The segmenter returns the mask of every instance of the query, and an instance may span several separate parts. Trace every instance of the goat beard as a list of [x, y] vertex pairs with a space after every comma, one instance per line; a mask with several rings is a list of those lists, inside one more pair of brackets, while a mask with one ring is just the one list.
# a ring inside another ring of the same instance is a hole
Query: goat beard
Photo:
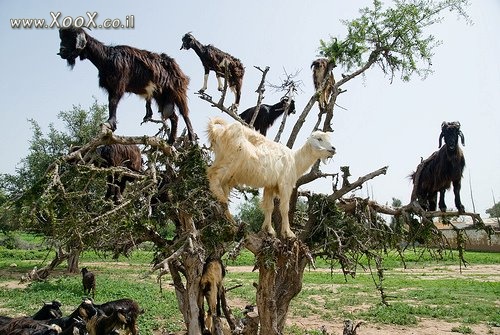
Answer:
[[67, 65], [72, 69], [73, 69], [76, 63], [76, 61], [75, 63], [76, 57], [69, 57], [65, 60], [67, 60]]

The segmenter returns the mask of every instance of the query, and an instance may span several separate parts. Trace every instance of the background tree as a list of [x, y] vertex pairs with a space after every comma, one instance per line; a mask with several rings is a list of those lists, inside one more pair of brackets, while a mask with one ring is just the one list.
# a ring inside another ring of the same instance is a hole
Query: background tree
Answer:
[[495, 203], [492, 207], [486, 210], [486, 212], [489, 216], [491, 218], [496, 218], [500, 217], [500, 203]]
[[[3, 192], [10, 201], [3, 201], [3, 208], [10, 209], [2, 211], [1, 223], [12, 228], [21, 229], [44, 235], [57, 249], [55, 266], [64, 260], [68, 259], [68, 271], [73, 272], [78, 271], [78, 260], [82, 247], [82, 243], [73, 237], [68, 237], [74, 232], [77, 237], [79, 232], [70, 228], [67, 221], [58, 220], [61, 224], [57, 226], [48, 224], [56, 215], [54, 211], [59, 211], [60, 219], [71, 212], [65, 213], [62, 208], [60, 202], [53, 202], [53, 208], [45, 207], [49, 199], [41, 197], [50, 182], [46, 173], [49, 167], [62, 156], [66, 155], [71, 147], [83, 145], [88, 142], [100, 132], [99, 124], [104, 121], [107, 114], [107, 107], [96, 102], [86, 111], [80, 106], [75, 106], [69, 111], [61, 111], [58, 115], [59, 120], [63, 123], [65, 131], [59, 131], [51, 122], [47, 135], [43, 134], [40, 126], [36, 120], [29, 120], [33, 133], [30, 144], [28, 156], [22, 159], [14, 175], [2, 175], [0, 179]], [[34, 210], [38, 205], [45, 208], [41, 213]], [[77, 215], [78, 211], [72, 214]]]

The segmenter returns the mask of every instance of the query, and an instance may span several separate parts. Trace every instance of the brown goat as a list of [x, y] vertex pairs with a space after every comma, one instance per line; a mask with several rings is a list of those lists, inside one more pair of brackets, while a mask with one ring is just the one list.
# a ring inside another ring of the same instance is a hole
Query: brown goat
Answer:
[[198, 92], [203, 93], [207, 88], [207, 83], [210, 70], [215, 71], [218, 82], [218, 90], [223, 92], [223, 84], [221, 79], [225, 77], [227, 68], [228, 76], [228, 85], [235, 95], [234, 107], [238, 107], [240, 101], [242, 84], [244, 73], [244, 67], [240, 60], [221, 50], [211, 45], [204, 45], [197, 41], [191, 33], [186, 33], [182, 39], [181, 51], [183, 49], [188, 50], [192, 48], [196, 53], [200, 59], [204, 68], [204, 81], [203, 86]]
[[83, 286], [84, 294], [89, 295], [91, 295], [93, 299], [95, 295], [96, 282], [95, 275], [91, 272], [85, 267], [81, 269], [82, 277], [82, 282]]
[[116, 112], [119, 101], [126, 92], [138, 94], [146, 99], [146, 114], [143, 121], [151, 120], [153, 113], [151, 107], [151, 99], [156, 101], [163, 120], [170, 119], [171, 123], [171, 131], [168, 141], [171, 145], [175, 140], [177, 132], [178, 117], [173, 109], [176, 105], [187, 126], [189, 139], [193, 140], [195, 135], [188, 115], [187, 92], [189, 79], [182, 71], [174, 59], [163, 53], [159, 54], [124, 45], [112, 46], [107, 46], [87, 34], [81, 27], [69, 27], [58, 30], [61, 41], [58, 55], [66, 61], [72, 69], [78, 56], [81, 60], [88, 59], [97, 67], [99, 74], [99, 85], [108, 91], [109, 109], [109, 117], [107, 121], [112, 131], [116, 130]]
[[[114, 144], [100, 146], [95, 150], [101, 159], [97, 165], [104, 168], [115, 167], [124, 167], [136, 172], [142, 172], [142, 160], [140, 148], [136, 145]], [[108, 176], [108, 185], [105, 199], [109, 199], [112, 195], [115, 203], [119, 203], [120, 202], [127, 183], [135, 180], [135, 178], [131, 176], [126, 176], [124, 175], [119, 178], [117, 178], [114, 172]]]
[[[436, 151], [428, 158], [419, 164], [416, 171], [411, 176], [414, 186], [411, 198], [412, 203], [416, 199], [425, 210], [432, 211], [436, 211], [437, 193], [440, 192], [439, 209], [444, 212], [446, 211], [445, 196], [446, 189], [449, 189], [452, 183], [455, 197], [455, 206], [460, 213], [466, 212], [460, 198], [461, 180], [465, 164], [465, 159], [463, 153], [458, 144], [458, 137], [461, 138], [462, 145], [465, 145], [464, 134], [460, 131], [460, 122], [443, 122], [441, 126], [441, 133], [439, 137], [439, 144], [440, 150]], [[445, 145], [441, 147], [443, 137], [445, 141]]]
[[311, 69], [313, 70], [313, 81], [315, 90], [318, 91], [322, 83], [328, 75], [327, 82], [322, 92], [321, 91], [318, 99], [320, 108], [322, 109], [326, 107], [329, 97], [332, 93], [333, 85], [335, 84], [335, 80], [332, 72], [328, 73], [327, 72], [329, 64], [329, 60], [325, 58], [320, 58], [313, 61], [311, 65]]
[[[199, 316], [199, 320], [202, 331], [205, 329], [205, 324], [210, 334], [214, 334], [213, 320], [214, 314], [220, 317], [221, 315], [221, 299], [224, 288], [223, 285], [223, 280], [225, 276], [225, 269], [220, 259], [208, 259], [203, 268], [202, 276], [200, 280], [200, 290], [198, 298], [198, 305], [200, 314]], [[205, 298], [207, 301], [208, 309], [205, 323], [203, 303]]]

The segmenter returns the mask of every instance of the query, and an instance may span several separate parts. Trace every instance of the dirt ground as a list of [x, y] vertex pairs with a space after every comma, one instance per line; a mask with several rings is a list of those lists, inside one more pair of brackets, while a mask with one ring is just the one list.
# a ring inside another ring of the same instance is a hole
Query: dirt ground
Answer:
[[[416, 326], [377, 325], [366, 323], [361, 320], [355, 320], [361, 323], [357, 330], [357, 335], [448, 335], [452, 334], [459, 335], [459, 332], [453, 332], [452, 329], [459, 327], [464, 324], [457, 322], [452, 323], [433, 319], [420, 319]], [[394, 271], [410, 274], [414, 276], [422, 276], [422, 279], [427, 280], [438, 278], [462, 278], [472, 274], [477, 275], [482, 275], [482, 279], [486, 281], [496, 282], [500, 282], [500, 264], [496, 265], [475, 265], [461, 268], [458, 266], [441, 266], [438, 271], [434, 268], [402, 269]], [[335, 335], [339, 335], [343, 334], [343, 320], [336, 320], [326, 321], [314, 316], [304, 317], [299, 318], [289, 317], [287, 320], [287, 325], [295, 325], [303, 329], [316, 330], [325, 330], [326, 334]], [[479, 335], [500, 335], [500, 327], [493, 327], [484, 324], [480, 325], [466, 325], [472, 330], [472, 334]], [[228, 267], [228, 271], [237, 272], [241, 272], [252, 271], [252, 267]], [[498, 309], [500, 314], [500, 297], [498, 297], [497, 305], [493, 307]], [[228, 303], [232, 306], [239, 303], [235, 301]], [[330, 271], [329, 269], [315, 270], [316, 271]]]
[[[453, 323], [430, 319], [420, 319], [416, 326], [377, 325], [363, 322], [363, 320], [353, 320], [361, 323], [357, 331], [357, 335], [459, 335], [459, 332], [453, 332], [452, 329], [464, 325], [458, 322]], [[462, 278], [472, 274], [481, 275], [482, 280], [489, 281], [496, 283], [500, 283], [500, 264], [496, 265], [475, 265], [460, 269], [458, 266], [442, 266], [437, 269], [431, 267], [427, 268], [392, 270], [399, 272], [407, 273], [413, 276], [421, 276], [423, 280], [429, 280], [435, 278]], [[326, 321], [314, 316], [307, 317], [289, 317], [287, 320], [287, 325], [295, 325], [303, 329], [316, 330], [320, 331], [324, 328], [325, 334], [334, 335], [341, 335], [343, 332], [343, 320], [339, 319]], [[500, 327], [493, 327], [483, 324], [479, 325], [466, 325], [472, 330], [471, 334], [478, 335], [500, 335]], [[0, 289], [9, 289], [23, 287], [27, 284], [16, 281], [10, 281], [1, 283]], [[254, 267], [232, 267], [230, 266], [226, 269], [231, 273], [251, 272]], [[243, 309], [247, 302], [236, 300], [227, 301], [232, 308], [239, 308]], [[496, 305], [491, 308], [497, 308], [500, 314], [500, 297], [499, 296]], [[122, 266], [127, 267], [131, 265], [125, 263], [114, 263], [114, 266]], [[328, 269], [320, 269], [315, 271], [331, 271]], [[167, 335], [160, 332], [152, 335]], [[2, 309], [0, 305], [0, 316], [2, 313]]]

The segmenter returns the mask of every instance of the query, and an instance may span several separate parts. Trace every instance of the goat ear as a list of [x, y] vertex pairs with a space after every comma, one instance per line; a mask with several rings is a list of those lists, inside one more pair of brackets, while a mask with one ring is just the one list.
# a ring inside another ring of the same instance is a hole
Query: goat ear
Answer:
[[439, 137], [439, 144], [438, 148], [440, 148], [442, 145], [442, 140], [444, 136], [444, 134], [442, 131]]
[[76, 36], [76, 46], [75, 46], [78, 51], [80, 51], [84, 49], [86, 45], [87, 42], [85, 34], [82, 29], [82, 31]]
[[462, 145], [465, 146], [465, 139], [463, 134], [462, 131], [459, 131], [459, 137], [460, 135]]

